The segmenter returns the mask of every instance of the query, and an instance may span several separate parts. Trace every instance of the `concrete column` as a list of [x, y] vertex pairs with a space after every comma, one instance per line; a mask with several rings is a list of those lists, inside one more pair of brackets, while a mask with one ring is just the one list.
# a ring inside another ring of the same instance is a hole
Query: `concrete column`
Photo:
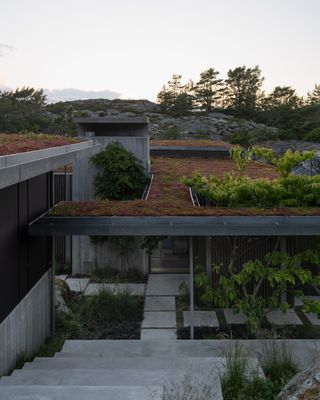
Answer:
[[194, 340], [194, 272], [193, 251], [193, 238], [191, 235], [189, 238], [189, 263], [190, 273], [189, 271], [190, 277], [190, 340]]

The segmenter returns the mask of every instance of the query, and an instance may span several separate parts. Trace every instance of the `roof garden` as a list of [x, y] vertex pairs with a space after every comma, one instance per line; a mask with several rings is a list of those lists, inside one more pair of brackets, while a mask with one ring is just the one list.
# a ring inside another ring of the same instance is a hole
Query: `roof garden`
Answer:
[[[291, 207], [269, 208], [246, 207], [236, 208], [209, 206], [203, 207], [194, 207], [188, 186], [182, 182], [182, 177], [192, 177], [195, 172], [205, 176], [213, 175], [221, 178], [227, 173], [233, 173], [235, 177], [240, 174], [234, 161], [230, 159], [173, 158], [169, 157], [151, 157], [152, 172], [154, 176], [147, 200], [113, 201], [62, 202], [51, 211], [50, 216], [67, 216], [71, 217], [90, 216], [249, 216], [258, 215], [263, 216], [320, 215], [320, 208], [312, 207]], [[264, 162], [254, 161], [247, 166], [246, 175], [254, 179], [264, 178], [273, 180], [279, 177], [275, 167]]]
[[44, 149], [62, 146], [70, 144], [78, 143], [79, 139], [68, 137], [45, 134], [30, 134], [32, 133], [24, 134], [19, 133], [15, 134], [10, 134], [0, 133], [0, 156], [9, 155]]
[[153, 146], [172, 146], [193, 147], [203, 147], [222, 148], [226, 148], [228, 149], [233, 148], [236, 146], [229, 143], [223, 141], [215, 140], [208, 140], [201, 139], [197, 140], [150, 140], [150, 145]]

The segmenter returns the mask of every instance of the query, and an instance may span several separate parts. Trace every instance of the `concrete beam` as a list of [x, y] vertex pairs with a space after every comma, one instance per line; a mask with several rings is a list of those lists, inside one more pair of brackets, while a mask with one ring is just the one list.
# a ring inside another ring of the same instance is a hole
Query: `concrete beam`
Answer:
[[320, 235], [320, 216], [229, 216], [225, 217], [203, 216], [145, 216], [79, 217], [54, 217], [44, 216], [29, 224], [29, 235], [91, 235], [114, 236], [229, 236], [305, 236]]
[[100, 150], [100, 146], [93, 147], [93, 140], [79, 143], [63, 146], [12, 155], [4, 156], [0, 157], [0, 189], [34, 177], [53, 170], [61, 166], [75, 162], [77, 160], [87, 156], [88, 151], [96, 152]]

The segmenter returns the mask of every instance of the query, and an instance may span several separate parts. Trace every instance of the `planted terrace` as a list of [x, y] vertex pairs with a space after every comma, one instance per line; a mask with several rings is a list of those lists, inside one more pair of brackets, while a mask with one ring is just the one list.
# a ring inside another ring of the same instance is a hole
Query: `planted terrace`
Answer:
[[7, 155], [15, 154], [38, 150], [54, 147], [62, 146], [79, 142], [79, 140], [75, 138], [52, 135], [42, 134], [5, 134], [1, 133], [0, 136], [0, 156]]
[[[51, 216], [207, 216], [216, 216], [269, 215], [320, 215], [320, 208], [314, 207], [301, 208], [297, 207], [265, 208], [245, 207], [239, 208], [217, 207], [195, 207], [192, 202], [189, 189], [182, 181], [183, 177], [191, 178], [196, 173], [205, 176], [213, 175], [221, 179], [227, 173], [232, 173], [236, 176], [240, 175], [235, 161], [228, 159], [224, 160], [218, 159], [180, 158], [162, 157], [153, 157], [151, 161], [154, 177], [147, 200], [113, 201], [62, 202], [51, 211]], [[247, 166], [246, 175], [254, 179], [265, 178], [269, 180], [277, 179], [278, 174], [274, 166], [258, 161], [254, 161]]]

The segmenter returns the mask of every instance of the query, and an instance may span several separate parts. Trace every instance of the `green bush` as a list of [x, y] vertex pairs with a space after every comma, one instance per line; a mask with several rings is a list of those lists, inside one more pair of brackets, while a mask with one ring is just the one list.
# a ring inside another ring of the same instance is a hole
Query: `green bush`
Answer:
[[173, 126], [163, 129], [157, 138], [157, 139], [164, 140], [175, 140], [183, 138], [181, 132], [178, 127], [174, 126]]
[[137, 198], [141, 198], [144, 188], [148, 180], [143, 166], [139, 160], [130, 152], [128, 152], [118, 141], [110, 144], [101, 152], [95, 155], [91, 159], [91, 163], [98, 169], [98, 173], [94, 177], [94, 185], [96, 194], [100, 199], [119, 200], [129, 200]]
[[91, 276], [91, 281], [99, 283], [141, 283], [145, 282], [145, 276], [141, 272], [134, 268], [130, 268], [125, 272], [117, 270], [116, 269], [108, 267], [103, 269], [98, 269], [93, 272]]
[[[231, 174], [227, 174], [222, 178], [214, 176], [204, 177], [199, 174], [194, 174], [191, 179], [183, 178], [183, 182], [192, 187], [199, 195], [211, 201], [213, 206], [234, 208], [237, 207], [256, 207], [260, 208], [275, 207], [315, 207], [320, 205], [320, 176], [308, 177], [310, 176], [291, 175], [292, 168], [298, 165], [303, 161], [313, 158], [316, 154], [313, 152], [308, 152], [302, 153], [298, 151], [294, 152], [288, 150], [282, 157], [277, 157], [272, 150], [255, 147], [249, 151], [243, 152], [240, 146], [231, 151], [231, 155], [238, 168], [239, 175]], [[273, 180], [260, 178], [261, 179], [253, 179], [244, 175], [245, 169], [250, 162], [253, 154], [274, 164], [279, 174], [279, 178]]]
[[303, 137], [304, 140], [312, 142], [320, 142], [320, 127], [316, 128], [315, 128], [308, 133]]

